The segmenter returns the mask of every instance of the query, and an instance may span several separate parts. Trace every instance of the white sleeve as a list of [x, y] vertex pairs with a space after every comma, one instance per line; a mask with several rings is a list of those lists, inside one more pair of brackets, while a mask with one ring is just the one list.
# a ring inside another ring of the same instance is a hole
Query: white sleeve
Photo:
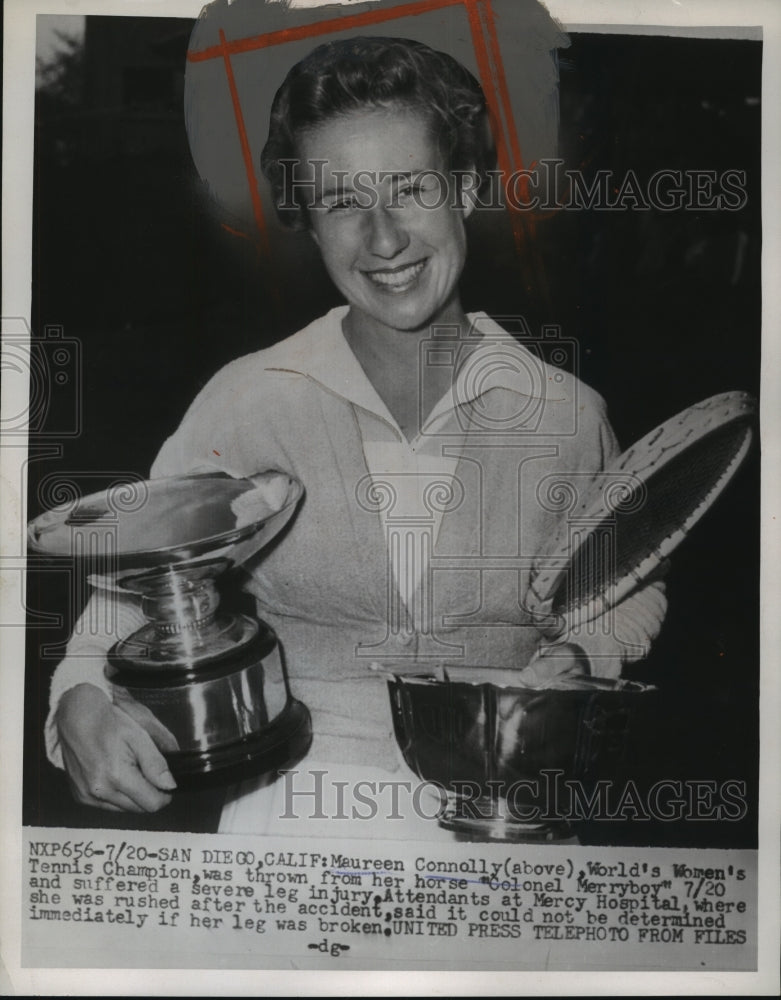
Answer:
[[145, 621], [137, 601], [132, 596], [100, 589], [95, 590], [76, 625], [67, 646], [66, 655], [54, 672], [50, 691], [49, 710], [44, 733], [47, 757], [58, 768], [64, 767], [59, 740], [59, 734], [55, 718], [60, 699], [66, 691], [80, 684], [89, 683], [103, 690], [108, 698], [112, 698], [111, 687], [104, 673], [107, 653], [113, 644], [139, 628]]
[[647, 656], [652, 642], [657, 638], [667, 610], [667, 603], [664, 583], [658, 580], [639, 589], [601, 616], [591, 621], [573, 626], [554, 643], [564, 642], [576, 644], [585, 652], [589, 660], [592, 674], [596, 676], [618, 678], [624, 664], [634, 662]]
[[[547, 650], [554, 652], [557, 644], [570, 643], [579, 646], [588, 657], [592, 675], [615, 678], [621, 675], [622, 665], [640, 660], [649, 654], [651, 643], [658, 637], [667, 609], [665, 585], [658, 577], [666, 568], [662, 565], [653, 582], [639, 587], [613, 608], [594, 620], [572, 626], [552, 643], [540, 643], [540, 652]], [[604, 401], [593, 391], [581, 384], [582, 423], [579, 441], [579, 457], [585, 469], [605, 470], [621, 455], [619, 445], [609, 421]]]

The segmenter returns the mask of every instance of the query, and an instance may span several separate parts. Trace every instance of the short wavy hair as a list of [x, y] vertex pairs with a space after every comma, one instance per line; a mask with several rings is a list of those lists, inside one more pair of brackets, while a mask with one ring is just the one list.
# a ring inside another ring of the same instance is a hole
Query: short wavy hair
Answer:
[[306, 229], [309, 224], [307, 211], [284, 163], [297, 158], [297, 139], [302, 133], [338, 116], [365, 109], [399, 107], [423, 114], [445, 153], [452, 171], [476, 171], [479, 190], [497, 163], [484, 92], [475, 77], [454, 58], [411, 38], [359, 37], [321, 44], [290, 70], [272, 104], [268, 139], [261, 155], [261, 170], [270, 184], [279, 220], [292, 229]]

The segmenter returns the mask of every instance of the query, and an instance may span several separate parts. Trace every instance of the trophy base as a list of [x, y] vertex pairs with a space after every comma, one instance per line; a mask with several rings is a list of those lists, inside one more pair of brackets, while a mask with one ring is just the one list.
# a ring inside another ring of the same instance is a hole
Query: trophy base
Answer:
[[231, 742], [206, 749], [165, 754], [166, 759], [179, 787], [204, 787], [230, 784], [292, 766], [305, 756], [311, 746], [312, 738], [311, 717], [305, 704], [291, 698], [284, 710], [270, 723], [261, 730]]
[[526, 821], [506, 814], [506, 803], [500, 800], [480, 799], [469, 802], [471, 812], [465, 808], [465, 804], [454, 797], [450, 798], [438, 821], [441, 827], [455, 833], [460, 840], [524, 843], [577, 843], [573, 828], [565, 821]]
[[294, 764], [307, 753], [312, 740], [311, 719], [305, 706], [291, 696], [286, 681], [280, 648], [272, 628], [244, 615], [217, 617], [214, 623], [218, 635], [239, 634], [233, 648], [209, 655], [209, 643], [203, 641], [204, 631], [173, 637], [192, 646], [188, 659], [182, 656], [167, 663], [160, 652], [176, 652], [176, 645], [153, 647], [148, 640], [149, 625], [110, 650], [105, 671], [118, 706], [129, 700], [146, 708], [174, 737], [179, 749], [165, 754], [169, 768], [180, 787], [208, 787], [233, 784], [247, 778], [256, 778]]

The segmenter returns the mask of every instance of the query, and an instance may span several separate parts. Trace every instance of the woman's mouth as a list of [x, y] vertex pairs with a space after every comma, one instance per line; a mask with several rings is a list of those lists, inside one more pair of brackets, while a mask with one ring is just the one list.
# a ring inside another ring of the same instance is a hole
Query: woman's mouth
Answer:
[[386, 292], [395, 293], [407, 291], [417, 281], [427, 262], [427, 258], [408, 265], [403, 265], [395, 268], [379, 269], [362, 272], [374, 286]]

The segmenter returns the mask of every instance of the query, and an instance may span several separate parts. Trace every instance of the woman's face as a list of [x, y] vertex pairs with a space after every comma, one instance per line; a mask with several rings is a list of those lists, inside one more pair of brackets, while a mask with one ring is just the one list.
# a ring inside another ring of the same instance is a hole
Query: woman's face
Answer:
[[356, 312], [367, 322], [405, 331], [417, 330], [438, 319], [453, 302], [457, 302], [457, 283], [464, 264], [466, 243], [463, 221], [472, 206], [462, 207], [451, 173], [421, 114], [401, 108], [361, 110], [333, 119], [305, 133], [299, 142], [300, 172], [314, 183], [315, 207], [310, 210], [312, 230], [330, 277]]

